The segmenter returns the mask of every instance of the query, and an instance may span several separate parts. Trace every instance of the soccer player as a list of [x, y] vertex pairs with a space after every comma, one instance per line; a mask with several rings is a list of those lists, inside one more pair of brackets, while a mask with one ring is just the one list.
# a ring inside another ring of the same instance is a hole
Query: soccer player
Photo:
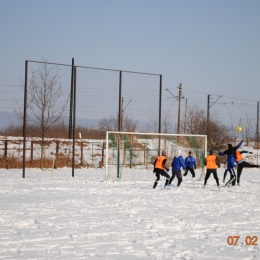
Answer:
[[220, 188], [219, 185], [219, 180], [217, 174], [217, 168], [221, 167], [220, 166], [220, 163], [216, 155], [213, 154], [213, 150], [209, 150], [209, 155], [205, 158], [204, 163], [207, 169], [206, 174], [204, 181], [204, 185], [203, 188], [206, 188], [207, 181], [212, 173], [216, 181], [218, 188]]
[[164, 188], [165, 188], [169, 189], [168, 185], [170, 177], [168, 173], [166, 173], [170, 170], [166, 167], [166, 152], [164, 149], [161, 156], [158, 156], [154, 163], [154, 168], [153, 173], [154, 171], [156, 175], [156, 179], [154, 183], [153, 189], [155, 189], [157, 185], [159, 180], [160, 180], [160, 175], [165, 176], [166, 178], [166, 180]]
[[[238, 150], [241, 146], [244, 140], [242, 140], [237, 146], [233, 147], [232, 144], [226, 144], [228, 145], [228, 149], [223, 152], [220, 151], [219, 154], [221, 156], [227, 155], [227, 169], [230, 173], [231, 175], [230, 179], [225, 185], [229, 187], [230, 187], [231, 183], [236, 180], [236, 175], [234, 169], [236, 165], [236, 159], [235, 159], [237, 148]], [[235, 184], [233, 185], [232, 183], [233, 187]]]
[[171, 184], [176, 175], [178, 180], [177, 187], [179, 187], [182, 181], [181, 166], [185, 171], [186, 167], [184, 160], [182, 156], [182, 154], [181, 150], [178, 150], [172, 161], [171, 165], [172, 171], [172, 176], [170, 180], [169, 184]]
[[[247, 153], [252, 154], [252, 152], [249, 152], [244, 150], [242, 151], [236, 151], [236, 155], [237, 169], [237, 186], [240, 186], [240, 178], [242, 171], [244, 167], [255, 168], [259, 168], [260, 166], [256, 165], [253, 165], [245, 161], [245, 159], [243, 159], [242, 153]], [[235, 185], [235, 181], [233, 181], [232, 185]]]
[[183, 176], [187, 176], [188, 172], [190, 171], [192, 175], [193, 179], [194, 182], [195, 180], [195, 173], [194, 169], [196, 169], [197, 163], [196, 165], [196, 160], [191, 151], [189, 151], [189, 156], [186, 157], [185, 160], [186, 169], [184, 174], [183, 175]]

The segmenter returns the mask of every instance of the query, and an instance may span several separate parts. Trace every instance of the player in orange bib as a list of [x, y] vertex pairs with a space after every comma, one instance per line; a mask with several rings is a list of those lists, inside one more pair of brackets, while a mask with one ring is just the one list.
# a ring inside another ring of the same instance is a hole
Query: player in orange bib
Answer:
[[205, 188], [207, 183], [208, 178], [210, 177], [211, 173], [213, 173], [215, 179], [218, 187], [219, 189], [219, 180], [217, 174], [217, 168], [221, 167], [220, 166], [219, 160], [218, 160], [217, 156], [213, 154], [213, 150], [209, 150], [209, 155], [205, 158], [204, 163], [207, 169], [206, 175], [204, 180], [204, 184], [203, 188]]
[[166, 180], [164, 188], [170, 189], [168, 185], [170, 177], [168, 173], [166, 173], [170, 170], [166, 167], [166, 152], [164, 149], [161, 156], [158, 156], [154, 163], [154, 168], [153, 173], [154, 171], [156, 175], [156, 179], [154, 183], [153, 189], [155, 189], [157, 185], [159, 180], [160, 180], [160, 175], [165, 176], [166, 178]]

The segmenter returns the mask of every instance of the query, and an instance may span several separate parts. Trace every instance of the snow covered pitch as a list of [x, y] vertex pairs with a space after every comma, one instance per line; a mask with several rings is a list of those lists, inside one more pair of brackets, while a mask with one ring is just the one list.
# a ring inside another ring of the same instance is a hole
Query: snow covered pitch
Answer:
[[[260, 240], [254, 246], [249, 243], [253, 236], [260, 238], [260, 169], [244, 169], [241, 178], [241, 186], [217, 189], [213, 176], [211, 176], [206, 189], [201, 189], [203, 182], [192, 182], [190, 179], [183, 181], [180, 188], [176, 188], [176, 179], [173, 187], [169, 190], [162, 189], [164, 181], [160, 181], [156, 189], [152, 189], [153, 181], [101, 182], [104, 178], [104, 169], [84, 169], [75, 171], [75, 178], [71, 178], [71, 169], [56, 169], [52, 180], [52, 171], [43, 171], [36, 169], [26, 170], [26, 179], [22, 179], [22, 170], [0, 170], [0, 259], [139, 259], [260, 259]], [[227, 239], [232, 242], [233, 236], [240, 236], [236, 245], [228, 245]], [[224, 169], [218, 169], [218, 176], [223, 187], [222, 180]]]

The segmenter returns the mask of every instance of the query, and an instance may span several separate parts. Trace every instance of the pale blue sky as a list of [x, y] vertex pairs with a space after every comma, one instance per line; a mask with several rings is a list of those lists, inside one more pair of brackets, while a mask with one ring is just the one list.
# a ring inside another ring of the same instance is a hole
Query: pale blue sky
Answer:
[[188, 105], [196, 103], [203, 108], [207, 108], [207, 95], [211, 94], [213, 103], [222, 94], [221, 98], [211, 109], [216, 111], [227, 119], [230, 113], [237, 119], [241, 113], [247, 112], [256, 117], [256, 105], [260, 98], [260, 0], [220, 0], [216, 1], [197, 0], [189, 1], [181, 0], [177, 1], [171, 0], [78, 0], [0, 0], [0, 31], [1, 37], [0, 68], [0, 85], [18, 85], [20, 79], [24, 77], [24, 60], [42, 60], [43, 55], [49, 62], [70, 64], [73, 56], [77, 65], [163, 74], [164, 105], [172, 110], [173, 115], [177, 115], [177, 102], [168, 93], [165, 88], [178, 95], [178, 85], [182, 83], [184, 96], [188, 98]]

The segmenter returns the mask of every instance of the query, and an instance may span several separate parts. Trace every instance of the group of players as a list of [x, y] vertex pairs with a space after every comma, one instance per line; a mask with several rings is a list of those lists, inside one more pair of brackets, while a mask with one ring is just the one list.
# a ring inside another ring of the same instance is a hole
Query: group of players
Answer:
[[[166, 178], [164, 188], [169, 189], [172, 182], [176, 176], [178, 180], [177, 187], [179, 187], [182, 181], [182, 177], [181, 168], [185, 170], [184, 177], [190, 171], [192, 175], [193, 181], [195, 181], [195, 170], [197, 166], [196, 160], [191, 151], [189, 152], [189, 156], [183, 159], [181, 150], [178, 150], [171, 163], [172, 172], [172, 176], [169, 175], [169, 170], [166, 166], [166, 152], [167, 151], [163, 150], [161, 156], [158, 156], [154, 163], [154, 169], [153, 171], [156, 175], [156, 179], [154, 183], [153, 188], [155, 189], [160, 179], [160, 174]], [[240, 186], [240, 178], [242, 171], [244, 167], [259, 168], [260, 166], [251, 164], [245, 161], [242, 156], [243, 153], [248, 153], [252, 154], [252, 152], [244, 151], [237, 151], [243, 145], [243, 139], [237, 146], [233, 147], [232, 144], [228, 144], [228, 149], [223, 152], [218, 153], [219, 156], [227, 156], [226, 165], [227, 166], [224, 174], [223, 183], [225, 183], [225, 179], [228, 171], [230, 174], [230, 179], [224, 184], [228, 187], [237, 185]], [[220, 188], [219, 184], [219, 180], [216, 169], [220, 167], [220, 163], [217, 157], [210, 148], [209, 153], [204, 160], [204, 164], [207, 169], [203, 188], [206, 188], [207, 181], [212, 173], [216, 181], [218, 188]], [[237, 167], [237, 177], [235, 171], [235, 167]]]

